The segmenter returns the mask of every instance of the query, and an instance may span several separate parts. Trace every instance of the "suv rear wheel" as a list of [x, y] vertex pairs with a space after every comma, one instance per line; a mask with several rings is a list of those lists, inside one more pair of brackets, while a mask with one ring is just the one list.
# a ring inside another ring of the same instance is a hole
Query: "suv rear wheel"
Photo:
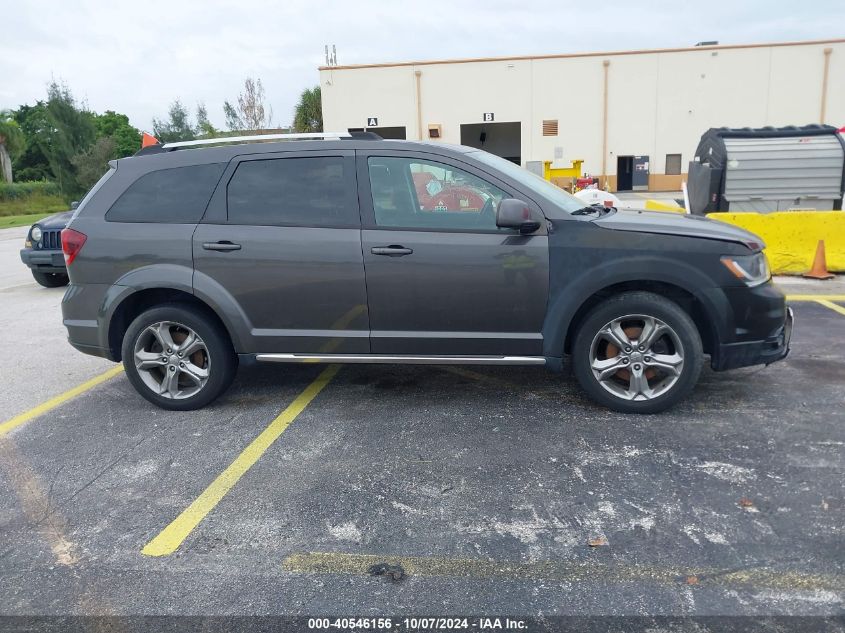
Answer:
[[134, 320], [125, 333], [122, 348], [122, 358], [128, 378], [140, 395], [159, 407], [171, 410], [194, 410], [209, 404], [226, 390], [234, 378], [237, 362], [231, 343], [225, 331], [200, 311], [186, 305], [170, 304], [147, 310]]
[[614, 410], [626, 413], [657, 413], [672, 406], [688, 395], [697, 382], [703, 361], [703, 354], [700, 336], [690, 316], [675, 303], [656, 294], [645, 292], [627, 292], [608, 299], [593, 309], [579, 327], [572, 350], [575, 376], [592, 399]]
[[44, 287], [51, 288], [66, 286], [69, 282], [69, 278], [67, 274], [57, 273], [47, 273], [35, 271], [32, 271], [32, 275], [37, 283]]

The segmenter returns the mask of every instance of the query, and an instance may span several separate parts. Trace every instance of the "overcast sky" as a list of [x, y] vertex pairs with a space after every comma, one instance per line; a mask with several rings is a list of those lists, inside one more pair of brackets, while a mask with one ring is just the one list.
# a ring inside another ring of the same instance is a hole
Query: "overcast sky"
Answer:
[[[229, 2], [213, 0], [3, 0], [0, 4], [0, 110], [43, 99], [49, 79], [63, 80], [93, 111], [115, 110], [127, 114], [134, 126], [150, 131], [152, 116], [164, 117], [171, 101], [178, 97], [193, 111], [198, 102], [205, 102], [212, 124], [223, 126], [222, 101], [235, 100], [247, 75], [262, 79], [277, 124], [288, 125], [299, 92], [318, 83], [317, 67], [324, 63], [324, 44], [336, 44], [338, 64], [465, 57], [518, 55], [687, 46], [703, 40], [717, 40], [724, 44], [769, 42], [842, 37], [845, 33], [845, 4], [840, 0], [800, 2], [793, 0], [717, 0], [654, 2], [631, 0], [596, 2], [537, 2], [493, 0], [350, 0], [346, 2], [285, 0], [244, 0]], [[532, 6], [559, 7], [541, 10]]]

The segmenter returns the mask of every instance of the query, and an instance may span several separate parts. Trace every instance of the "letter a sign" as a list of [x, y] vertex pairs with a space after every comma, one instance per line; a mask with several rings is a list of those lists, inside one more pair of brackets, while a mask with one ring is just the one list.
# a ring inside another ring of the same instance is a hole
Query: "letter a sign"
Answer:
[[377, 117], [368, 117], [367, 122], [367, 127], [374, 127], [378, 126], [378, 121]]

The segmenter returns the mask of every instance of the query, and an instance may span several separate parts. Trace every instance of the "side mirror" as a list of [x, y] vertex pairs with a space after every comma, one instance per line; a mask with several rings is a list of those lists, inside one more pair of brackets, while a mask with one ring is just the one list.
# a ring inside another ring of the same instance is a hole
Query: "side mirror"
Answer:
[[77, 209], [80, 203], [78, 202], [80, 201], [72, 201], [70, 205], [70, 209], [73, 210]]
[[528, 234], [537, 231], [541, 225], [541, 220], [528, 204], [523, 201], [515, 199], [504, 198], [499, 203], [496, 212], [496, 225], [501, 228], [508, 228], [517, 229], [523, 234]]

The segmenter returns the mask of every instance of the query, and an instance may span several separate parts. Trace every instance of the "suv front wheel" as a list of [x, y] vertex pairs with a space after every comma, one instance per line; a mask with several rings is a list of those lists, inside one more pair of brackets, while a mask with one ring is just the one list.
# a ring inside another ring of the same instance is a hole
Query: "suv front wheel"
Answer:
[[572, 349], [575, 376], [592, 399], [614, 410], [626, 413], [655, 413], [668, 409], [689, 394], [697, 382], [703, 361], [702, 343], [696, 327], [689, 315], [675, 303], [661, 296], [646, 292], [627, 292], [610, 298], [593, 309], [579, 327]]
[[140, 395], [161, 408], [172, 410], [194, 410], [209, 404], [226, 390], [234, 378], [237, 360], [226, 331], [200, 311], [186, 305], [171, 304], [148, 310], [140, 315], [131, 323], [124, 336], [122, 348], [122, 359], [128, 378]]

